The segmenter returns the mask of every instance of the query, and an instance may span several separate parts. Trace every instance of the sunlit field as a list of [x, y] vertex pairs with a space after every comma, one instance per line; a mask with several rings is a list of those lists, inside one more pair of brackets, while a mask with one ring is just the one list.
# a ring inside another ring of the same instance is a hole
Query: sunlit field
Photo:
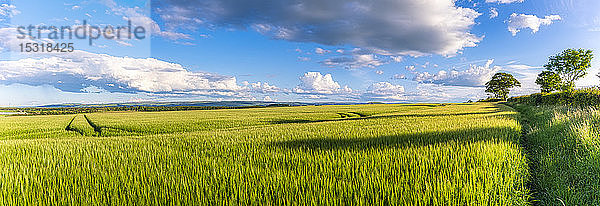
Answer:
[[518, 144], [522, 129], [517, 120], [517, 113], [508, 107], [492, 103], [447, 104], [310, 106], [197, 111], [149, 112], [109, 112], [72, 115], [42, 116], [0, 116], [0, 201], [9, 204], [184, 204], [214, 205], [227, 204], [261, 204], [274, 205], [289, 204], [432, 205], [518, 205], [527, 203], [529, 193], [525, 186], [529, 175], [524, 153]]

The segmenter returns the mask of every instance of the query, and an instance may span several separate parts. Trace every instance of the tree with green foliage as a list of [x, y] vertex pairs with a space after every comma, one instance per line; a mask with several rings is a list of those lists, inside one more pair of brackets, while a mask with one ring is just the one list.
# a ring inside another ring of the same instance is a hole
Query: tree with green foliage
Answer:
[[556, 73], [552, 71], [543, 71], [543, 72], [539, 74], [535, 82], [536, 84], [540, 85], [541, 91], [541, 92], [546, 93], [548, 93], [556, 90], [560, 90], [563, 84], [562, 81], [561, 77]]
[[583, 77], [587, 74], [587, 69], [591, 67], [591, 61], [593, 57], [592, 50], [576, 49], [567, 49], [557, 55], [549, 57], [549, 62], [544, 66], [546, 70], [554, 72], [559, 75], [562, 80], [561, 90], [566, 90], [571, 91], [574, 87], [574, 82], [579, 79]]
[[511, 88], [516, 87], [520, 87], [521, 83], [512, 76], [511, 74], [505, 73], [500, 72], [495, 74], [490, 81], [485, 84], [486, 85], [486, 89], [485, 91], [494, 95], [494, 98], [498, 98], [501, 99], [506, 100], [510, 91]]

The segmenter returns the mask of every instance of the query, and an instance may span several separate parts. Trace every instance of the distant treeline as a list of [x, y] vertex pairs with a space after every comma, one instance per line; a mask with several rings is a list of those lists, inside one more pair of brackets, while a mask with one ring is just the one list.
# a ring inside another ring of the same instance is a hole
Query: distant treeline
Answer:
[[510, 103], [514, 103], [534, 105], [559, 105], [582, 106], [600, 106], [600, 88], [586, 88], [584, 89], [579, 89], [571, 91], [563, 91], [551, 93], [537, 93], [529, 95], [522, 96], [509, 98], [508, 101]]
[[104, 107], [52, 107], [46, 108], [42, 107], [20, 108], [6, 108], [2, 109], [3, 111], [16, 112], [21, 112], [25, 114], [15, 114], [18, 115], [53, 115], [70, 114], [91, 113], [98, 112], [121, 111], [155, 112], [158, 111], [177, 111], [200, 110], [234, 109], [258, 108], [273, 107], [284, 107], [293, 106], [288, 104], [272, 104], [264, 106], [126, 106]]

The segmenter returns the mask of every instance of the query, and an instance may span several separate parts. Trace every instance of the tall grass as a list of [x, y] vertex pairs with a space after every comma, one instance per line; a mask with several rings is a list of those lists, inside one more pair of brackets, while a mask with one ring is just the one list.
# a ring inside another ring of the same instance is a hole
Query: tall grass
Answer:
[[526, 125], [524, 141], [532, 176], [531, 183], [536, 201], [542, 205], [600, 205], [600, 111], [590, 108], [576, 108], [564, 106], [544, 106], [540, 107], [516, 104], [515, 108], [522, 113]]
[[[2, 128], [12, 131], [0, 141], [0, 201], [9, 204], [146, 204], [219, 205], [226, 204], [245, 205], [256, 204], [279, 205], [284, 204], [421, 205], [521, 205], [527, 203], [528, 191], [525, 186], [529, 174], [521, 149], [517, 144], [521, 129], [516, 119], [517, 113], [507, 107], [490, 103], [443, 105], [373, 105], [304, 107], [144, 113], [128, 112], [87, 114], [88, 118], [103, 130], [101, 136], [85, 135], [75, 132], [64, 132], [65, 136], [43, 135], [39, 138], [17, 136], [13, 138], [9, 135], [18, 133], [18, 129], [7, 127]], [[0, 125], [12, 125], [18, 122], [22, 131], [37, 130], [41, 121], [50, 128], [62, 124], [63, 129], [73, 116], [47, 116], [49, 122], [43, 122], [37, 116], [0, 118]], [[77, 116], [74, 124], [93, 134], [93, 128], [85, 127], [85, 117]], [[363, 114], [342, 118], [338, 113]]]

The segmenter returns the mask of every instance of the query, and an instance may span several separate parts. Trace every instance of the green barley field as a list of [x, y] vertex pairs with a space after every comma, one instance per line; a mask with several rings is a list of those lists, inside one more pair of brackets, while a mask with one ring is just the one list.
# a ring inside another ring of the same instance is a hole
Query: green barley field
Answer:
[[509, 107], [493, 103], [469, 104], [388, 104], [313, 106], [191, 111], [145, 112], [107, 112], [72, 115], [40, 116], [12, 116], [0, 117], [0, 202], [9, 205], [39, 204], [50, 205], [121, 205], [125, 204], [198, 205], [278, 205], [286, 204], [347, 205], [519, 205], [528, 204], [530, 195], [527, 185], [530, 175], [523, 149], [519, 146], [521, 127], [518, 121], [519, 114]]

